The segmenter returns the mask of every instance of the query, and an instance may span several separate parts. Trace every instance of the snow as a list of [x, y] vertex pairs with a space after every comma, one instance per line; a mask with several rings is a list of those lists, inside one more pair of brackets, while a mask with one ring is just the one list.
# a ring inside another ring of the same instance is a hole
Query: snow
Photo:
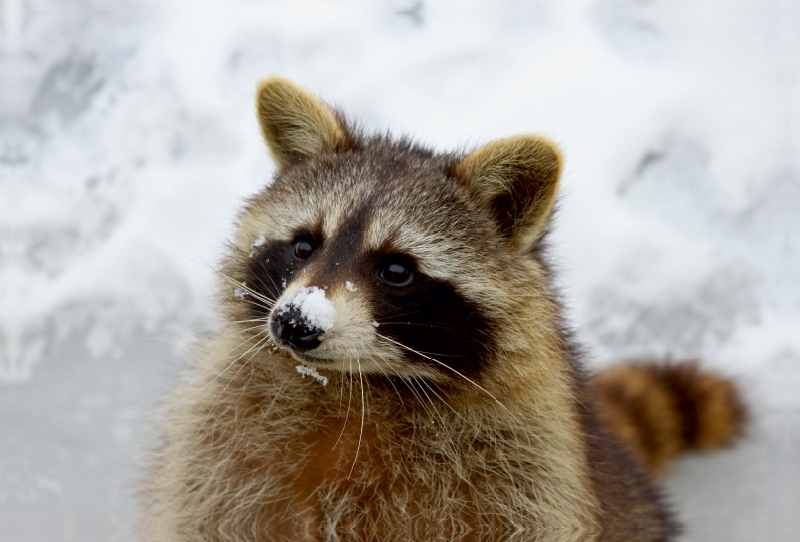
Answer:
[[277, 310], [278, 313], [284, 313], [291, 308], [298, 309], [305, 323], [311, 328], [320, 330], [324, 332], [329, 330], [333, 327], [336, 313], [336, 309], [331, 300], [327, 299], [324, 289], [321, 289], [315, 286], [299, 288], [295, 293], [285, 299]]
[[358, 289], [352, 282], [348, 281], [346, 281], [345, 284], [346, 289], [351, 292], [356, 292]]
[[310, 376], [322, 383], [325, 387], [328, 383], [328, 378], [319, 374], [316, 368], [302, 365], [298, 365], [296, 368], [297, 372], [301, 374], [305, 379], [305, 376]]
[[264, 233], [262, 233], [256, 238], [251, 245], [251, 248], [254, 248], [262, 246], [266, 243], [266, 237]]
[[251, 252], [249, 253], [249, 257], [253, 257], [257, 252], [257, 248], [263, 246], [266, 242], [266, 237], [264, 233], [261, 233], [251, 244]]
[[272, 73], [288, 76], [345, 110], [366, 127], [409, 135], [437, 149], [469, 148], [492, 139], [530, 130], [559, 141], [566, 159], [563, 190], [551, 243], [560, 290], [594, 367], [624, 356], [691, 356], [740, 380], [755, 411], [750, 440], [729, 453], [688, 458], [667, 478], [678, 509], [690, 524], [686, 540], [789, 541], [800, 531], [800, 456], [800, 286], [800, 1], [656, 0], [340, 1], [80, 0], [7, 0], [0, 5], [0, 423], [0, 540], [134, 540], [136, 463], [153, 399], [161, 394], [192, 336], [217, 323], [210, 299], [218, 277], [213, 273], [242, 199], [271, 183], [273, 168], [252, 112], [255, 81]]

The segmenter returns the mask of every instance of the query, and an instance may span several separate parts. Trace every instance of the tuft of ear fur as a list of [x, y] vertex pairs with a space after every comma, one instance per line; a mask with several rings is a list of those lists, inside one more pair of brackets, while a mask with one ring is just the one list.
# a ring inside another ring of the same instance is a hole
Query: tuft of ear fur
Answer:
[[544, 232], [556, 198], [562, 165], [562, 156], [557, 146], [551, 141], [543, 137], [525, 134], [493, 141], [469, 154], [455, 165], [453, 173], [466, 181], [469, 188], [494, 215], [501, 232], [523, 250], [528, 250], [537, 242]]
[[264, 138], [278, 167], [283, 167], [293, 161], [327, 151], [341, 150], [347, 147], [350, 139], [342, 123], [324, 103], [312, 94], [287, 79], [279, 77], [272, 77], [261, 82], [258, 87], [256, 101], [257, 113]]

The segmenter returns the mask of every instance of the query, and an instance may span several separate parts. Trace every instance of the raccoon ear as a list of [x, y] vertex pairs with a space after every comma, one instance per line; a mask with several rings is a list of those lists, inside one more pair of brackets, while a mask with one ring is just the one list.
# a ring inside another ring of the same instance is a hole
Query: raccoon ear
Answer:
[[343, 125], [326, 105], [312, 94], [290, 81], [280, 77], [272, 77], [261, 82], [258, 87], [256, 101], [257, 114], [264, 138], [278, 167], [282, 167], [299, 158], [314, 155], [327, 150], [340, 150], [347, 147], [350, 139]]
[[531, 135], [520, 135], [491, 142], [471, 153], [455, 165], [455, 174], [466, 182], [469, 188], [493, 214], [502, 233], [524, 250], [530, 248], [543, 234], [556, 198], [562, 163], [562, 156], [557, 146], [547, 138]]

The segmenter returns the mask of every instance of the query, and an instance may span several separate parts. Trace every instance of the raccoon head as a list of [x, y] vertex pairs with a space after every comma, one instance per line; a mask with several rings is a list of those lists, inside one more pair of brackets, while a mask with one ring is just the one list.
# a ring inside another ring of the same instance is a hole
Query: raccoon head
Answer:
[[466, 155], [438, 154], [401, 139], [360, 133], [312, 95], [283, 78], [271, 78], [259, 85], [256, 110], [264, 137], [278, 168], [273, 183], [246, 203], [225, 273], [240, 285], [225, 299], [235, 320], [264, 322], [252, 332], [260, 341], [272, 341], [289, 357], [320, 368], [403, 377], [419, 377], [443, 381], [458, 375], [479, 378], [482, 371], [517, 343], [508, 337], [532, 331], [512, 323], [542, 294], [545, 275], [535, 250], [544, 233], [556, 195], [561, 165], [560, 153], [553, 143], [539, 136], [523, 135], [494, 141]]

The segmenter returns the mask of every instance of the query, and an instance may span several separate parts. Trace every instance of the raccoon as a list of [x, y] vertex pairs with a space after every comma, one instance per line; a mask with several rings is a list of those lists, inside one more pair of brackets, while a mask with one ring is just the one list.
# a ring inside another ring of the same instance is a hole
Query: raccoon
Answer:
[[466, 154], [433, 152], [408, 140], [363, 132], [307, 91], [280, 77], [264, 80], [257, 92], [257, 118], [278, 170], [272, 183], [245, 203], [221, 269], [217, 302], [226, 325], [197, 353], [187, 379], [170, 398], [144, 492], [146, 537], [155, 541], [398, 540], [419, 541], [673, 541], [680, 528], [653, 479], [682, 451], [728, 446], [742, 431], [746, 413], [733, 383], [688, 363], [627, 363], [590, 377], [562, 314], [546, 260], [546, 239], [562, 167], [562, 155], [553, 142], [531, 134], [496, 140]]

